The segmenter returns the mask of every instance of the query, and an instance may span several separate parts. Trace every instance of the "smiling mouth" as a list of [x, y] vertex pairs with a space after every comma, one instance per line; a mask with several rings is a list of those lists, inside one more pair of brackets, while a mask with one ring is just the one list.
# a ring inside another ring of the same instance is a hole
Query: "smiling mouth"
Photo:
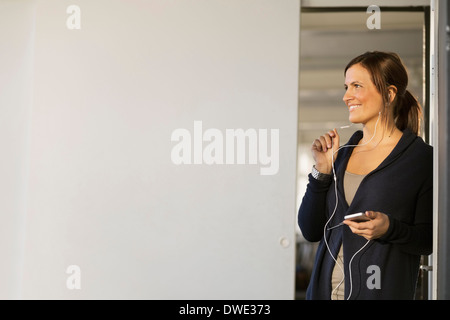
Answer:
[[349, 111], [351, 111], [361, 106], [362, 105], [353, 105], [349, 106]]

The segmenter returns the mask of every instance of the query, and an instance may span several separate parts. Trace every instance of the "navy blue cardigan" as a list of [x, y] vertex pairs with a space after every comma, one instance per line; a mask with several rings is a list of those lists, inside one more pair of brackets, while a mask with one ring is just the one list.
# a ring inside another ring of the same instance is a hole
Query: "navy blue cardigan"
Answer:
[[[335, 163], [337, 182], [338, 207], [334, 216], [328, 226], [334, 226], [340, 223], [345, 215], [369, 210], [382, 212], [388, 215], [390, 223], [388, 231], [381, 238], [370, 241], [366, 247], [355, 256], [351, 264], [351, 281], [350, 283], [349, 263], [354, 254], [366, 244], [367, 240], [360, 236], [353, 234], [348, 226], [344, 225], [325, 232], [329, 246], [335, 257], [342, 243], [344, 252], [345, 298], [347, 299], [351, 290], [350, 299], [414, 299], [421, 255], [428, 255], [432, 253], [432, 242], [433, 154], [432, 147], [406, 128], [397, 145], [386, 159], [363, 179], [350, 206], [346, 203], [343, 187], [343, 179], [349, 158], [354, 148], [348, 147], [339, 150]], [[334, 181], [324, 183], [315, 179], [309, 174], [309, 182], [298, 213], [298, 224], [305, 239], [312, 242], [320, 241], [316, 255], [314, 266], [307, 292], [307, 299], [331, 299], [331, 275], [335, 263], [324, 244], [324, 226], [331, 215], [336, 203], [335, 198]], [[362, 131], [356, 131], [349, 140], [348, 145], [356, 145], [362, 137]], [[379, 283], [379, 288], [373, 288], [368, 282], [373, 283], [374, 275]], [[378, 267], [377, 276], [372, 266]]]

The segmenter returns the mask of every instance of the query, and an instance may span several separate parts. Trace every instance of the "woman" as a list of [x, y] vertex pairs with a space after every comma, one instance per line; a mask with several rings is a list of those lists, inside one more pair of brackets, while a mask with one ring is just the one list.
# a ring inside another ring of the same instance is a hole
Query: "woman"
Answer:
[[[339, 147], [339, 135], [336, 129], [324, 134], [313, 142], [311, 150], [315, 164], [309, 177], [309, 182], [299, 210], [298, 222], [303, 235], [308, 241], [321, 241], [316, 254], [315, 264], [307, 292], [307, 299], [414, 299], [421, 255], [429, 255], [432, 251], [432, 185], [433, 181], [432, 148], [419, 137], [421, 109], [417, 101], [407, 89], [408, 79], [406, 70], [397, 54], [382, 52], [367, 52], [351, 60], [345, 69], [345, 93], [343, 99], [348, 108], [349, 121], [363, 124], [363, 130], [355, 132], [346, 145]], [[343, 219], [346, 215], [363, 212], [368, 221], [359, 222]]]

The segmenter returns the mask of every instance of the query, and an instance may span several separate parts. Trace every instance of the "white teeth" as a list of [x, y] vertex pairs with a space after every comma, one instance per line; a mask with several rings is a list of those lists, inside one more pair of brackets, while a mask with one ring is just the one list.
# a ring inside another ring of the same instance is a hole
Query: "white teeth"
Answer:
[[360, 105], [353, 105], [349, 107], [349, 109], [350, 111], [358, 107], [360, 107]]

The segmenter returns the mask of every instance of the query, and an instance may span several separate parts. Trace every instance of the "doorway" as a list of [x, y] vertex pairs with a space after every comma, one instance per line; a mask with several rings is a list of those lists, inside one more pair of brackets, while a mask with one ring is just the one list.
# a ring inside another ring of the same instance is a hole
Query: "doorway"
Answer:
[[[349, 124], [347, 108], [342, 100], [344, 92], [344, 68], [352, 58], [367, 51], [390, 51], [398, 53], [407, 68], [409, 76], [409, 88], [424, 108], [424, 119], [428, 120], [426, 104], [427, 62], [426, 42], [427, 26], [426, 7], [388, 8], [380, 8], [380, 23], [379, 28], [370, 29], [367, 22], [371, 15], [365, 8], [306, 8], [302, 7], [300, 24], [300, 52], [298, 142], [297, 209], [306, 189], [308, 175], [313, 164], [310, 147], [313, 140], [328, 130]], [[302, 236], [297, 225], [296, 294], [296, 299], [304, 299], [312, 268], [317, 243], [309, 243]], [[426, 271], [421, 271], [416, 299], [427, 299], [428, 281]], [[340, 130], [342, 144], [346, 142], [358, 126]], [[427, 124], [425, 124], [424, 137], [426, 141]], [[427, 257], [423, 257], [423, 263], [427, 262]]]

